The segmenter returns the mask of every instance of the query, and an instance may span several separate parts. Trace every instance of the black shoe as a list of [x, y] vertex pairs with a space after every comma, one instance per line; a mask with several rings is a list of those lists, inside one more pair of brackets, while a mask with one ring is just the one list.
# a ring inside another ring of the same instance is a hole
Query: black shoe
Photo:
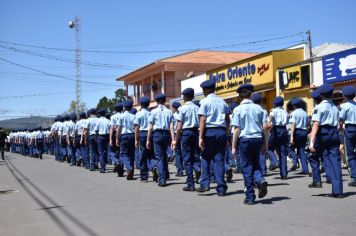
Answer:
[[113, 170], [113, 173], [117, 173], [118, 171], [118, 165], [116, 163]]
[[157, 182], [157, 181], [159, 177], [158, 171], [156, 167], [154, 167], [152, 173], [153, 171], [153, 178], [152, 176], [153, 180], [153, 181]]
[[324, 173], [325, 171], [325, 169], [323, 165], [320, 169], [320, 173]]
[[119, 177], [123, 177], [124, 173], [124, 170], [122, 166], [118, 164], [117, 167], [118, 178]]
[[187, 186], [183, 188], [183, 191], [189, 191], [190, 192], [195, 191], [195, 188], [193, 187]]
[[195, 181], [196, 184], [199, 184], [199, 180], [201, 176], [201, 171], [200, 170], [196, 172]]
[[265, 181], [263, 181], [260, 186], [259, 189], [258, 197], [261, 198], [265, 197], [268, 191], [267, 190], [268, 183]]
[[273, 171], [278, 168], [278, 165], [270, 165], [269, 168], [270, 171]]
[[127, 180], [133, 180], [134, 170], [133, 168], [129, 170], [127, 174]]
[[282, 178], [281, 176], [281, 180], [287, 180], [287, 176], [283, 176]]
[[309, 184], [308, 187], [311, 188], [322, 188], [322, 184], [320, 182], [316, 183], [312, 182], [314, 183]]
[[243, 203], [246, 205], [254, 205], [255, 203], [255, 201], [251, 200], [244, 199]]
[[226, 196], [226, 192], [218, 192], [218, 196], [223, 197], [221, 196]]
[[356, 187], [356, 182], [352, 182], [348, 183], [348, 186], [352, 187]]
[[200, 188], [196, 188], [196, 192], [203, 193], [207, 191], [210, 191], [210, 187], [204, 187], [206, 188], [198, 187]]
[[160, 187], [164, 187], [167, 186], [166, 182], [162, 182], [158, 183], [159, 188]]
[[345, 197], [345, 195], [341, 193], [342, 194], [331, 194], [330, 196], [334, 198], [339, 198], [340, 199]]
[[229, 169], [226, 174], [226, 180], [227, 182], [231, 182], [233, 177], [233, 173], [232, 169]]
[[326, 182], [327, 184], [331, 184], [331, 180], [327, 180]]
[[295, 166], [294, 164], [290, 169], [290, 171], [295, 171], [297, 168], [296, 164]]
[[301, 175], [308, 175], [308, 177], [310, 173], [308, 172], [299, 172], [296, 174]]
[[185, 175], [183, 173], [179, 172], [174, 176], [179, 177], [183, 177]]

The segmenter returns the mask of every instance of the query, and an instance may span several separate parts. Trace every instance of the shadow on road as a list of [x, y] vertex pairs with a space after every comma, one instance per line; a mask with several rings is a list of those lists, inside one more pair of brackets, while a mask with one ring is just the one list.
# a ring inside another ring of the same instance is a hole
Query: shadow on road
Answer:
[[[327, 197], [332, 198], [331, 194], [316, 194], [311, 196], [318, 197]], [[356, 195], [356, 192], [345, 192], [344, 194], [344, 198], [351, 196]]]
[[288, 183], [275, 183], [273, 184], [268, 184], [268, 187], [278, 186], [282, 186], [291, 185]]
[[[226, 192], [226, 196], [230, 196], [240, 194], [244, 194], [244, 191], [242, 190], [238, 190], [236, 191], [232, 191]], [[211, 192], [213, 193], [209, 193], [205, 194], [203, 193], [201, 194], [197, 194], [200, 196], [212, 196], [217, 195], [217, 192]]]
[[280, 196], [282, 197], [274, 197], [267, 199], [265, 199], [261, 200], [255, 202], [258, 204], [273, 204], [275, 202], [287, 200], [291, 199], [288, 197]]
[[[58, 211], [65, 215], [72, 222], [79, 228], [83, 231], [84, 234], [93, 236], [97, 236], [98, 234], [83, 223], [63, 208], [51, 198], [29, 179], [19, 170], [18, 170], [10, 160], [7, 160], [6, 165], [11, 173], [23, 188], [36, 203], [43, 209], [58, 227], [62, 230], [65, 235], [75, 236], [76, 234], [71, 230], [68, 227], [59, 217], [59, 216], [52, 211], [48, 210], [55, 207], [58, 208]], [[47, 200], [52, 206], [45, 205], [45, 202], [38, 198], [35, 194], [29, 187], [30, 186], [35, 189], [37, 193]], [[26, 180], [28, 181], [21, 181]], [[11, 158], [14, 159], [16, 158]]]

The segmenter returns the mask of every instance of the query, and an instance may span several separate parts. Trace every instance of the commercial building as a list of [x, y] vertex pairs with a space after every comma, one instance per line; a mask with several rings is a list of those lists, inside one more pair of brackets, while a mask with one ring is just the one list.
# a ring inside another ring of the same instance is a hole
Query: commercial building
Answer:
[[151, 106], [155, 106], [154, 97], [157, 93], [165, 93], [167, 97], [167, 105], [171, 99], [181, 96], [181, 81], [189, 78], [195, 76], [203, 75], [209, 70], [240, 60], [256, 55], [257, 54], [252, 53], [230, 52], [214, 51], [198, 50], [159, 60], [152, 63], [121, 77], [117, 78], [117, 80], [123, 81], [126, 86], [126, 91], [132, 90], [131, 94], [126, 95], [132, 97], [134, 102], [134, 106], [138, 106], [139, 98], [143, 96], [149, 96], [151, 99]]
[[272, 108], [272, 104], [273, 100], [276, 95], [276, 72], [278, 68], [284, 65], [298, 62], [304, 60], [304, 47], [294, 49], [271, 51], [253, 56], [218, 68], [207, 71], [206, 79], [216, 79], [216, 93], [228, 103], [239, 101], [238, 94], [235, 92], [239, 85], [246, 83], [252, 83], [255, 87], [255, 91], [262, 94], [262, 103], [265, 108], [268, 109]]
[[277, 84], [277, 95], [281, 95], [285, 98], [287, 106], [294, 97], [302, 98], [306, 103], [306, 107], [308, 114], [311, 114], [314, 106], [313, 101], [310, 95], [312, 90], [326, 83], [332, 84], [336, 88], [334, 96], [336, 101], [342, 98], [340, 90], [343, 86], [356, 84], [356, 45], [352, 44], [330, 44], [326, 43], [313, 49], [313, 58], [280, 67], [277, 72], [277, 75], [279, 79], [279, 84]]

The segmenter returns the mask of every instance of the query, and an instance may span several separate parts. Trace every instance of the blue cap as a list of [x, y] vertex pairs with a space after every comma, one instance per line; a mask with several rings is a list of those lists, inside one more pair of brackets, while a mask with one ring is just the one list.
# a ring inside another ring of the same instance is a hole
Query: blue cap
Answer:
[[94, 108], [92, 108], [88, 110], [88, 113], [92, 113], [92, 114], [97, 112], [98, 111]]
[[81, 112], [80, 114], [80, 118], [86, 118], [86, 113], [85, 112]]
[[244, 90], [248, 90], [252, 92], [254, 91], [254, 86], [251, 84], [243, 84], [239, 86], [237, 90], [238, 94], [239, 93], [243, 90], [246, 89]]
[[314, 90], [311, 94], [311, 97], [314, 99], [318, 98], [319, 96], [320, 98], [320, 94], [319, 89]]
[[193, 103], [199, 107], [200, 107], [200, 100], [194, 100]]
[[123, 102], [123, 106], [126, 107], [131, 107], [133, 104], [132, 100], [127, 100]]
[[74, 112], [70, 114], [70, 118], [72, 121], [76, 121], [77, 119], [77, 114]]
[[162, 100], [166, 99], [166, 95], [164, 93], [160, 93], [156, 95], [155, 98], [156, 101], [161, 100]]
[[229, 104], [229, 109], [231, 113], [232, 113], [232, 112], [238, 105], [239, 104], [235, 102], [231, 102], [233, 103]]
[[252, 101], [255, 103], [260, 103], [262, 98], [261, 94], [259, 93], [254, 93], [252, 96]]
[[284, 102], [284, 101], [283, 97], [279, 96], [277, 98], [276, 96], [273, 102], [274, 106], [283, 106]]
[[172, 103], [172, 107], [177, 108], [178, 108], [182, 105], [178, 102], [176, 101]]
[[297, 106], [303, 103], [303, 100], [299, 98], [294, 98], [293, 100], [292, 98], [291, 104], [295, 106]]
[[117, 102], [114, 106], [114, 108], [122, 108], [123, 107], [122, 102]]
[[328, 95], [332, 94], [334, 89], [332, 85], [328, 84], [322, 84], [324, 85], [320, 86], [319, 91], [321, 95]]
[[342, 92], [344, 96], [355, 96], [355, 90], [356, 90], [354, 86], [346, 86], [342, 88]]
[[64, 115], [63, 119], [64, 118], [66, 120], [70, 120], [70, 116], [71, 115], [68, 114]]
[[130, 113], [135, 115], [137, 113], [137, 109], [136, 108], [132, 108], [130, 111]]
[[98, 111], [99, 114], [101, 115], [105, 115], [107, 111], [107, 108], [100, 108]]
[[147, 96], [142, 97], [140, 99], [140, 103], [143, 104], [149, 104], [150, 102], [150, 98]]
[[200, 86], [200, 87], [204, 89], [204, 88], [207, 89], [215, 89], [216, 83], [215, 79], [210, 79], [208, 80], [207, 80], [201, 83]]
[[194, 89], [192, 88], [187, 88], [183, 90], [181, 94], [184, 95], [190, 95], [194, 96]]

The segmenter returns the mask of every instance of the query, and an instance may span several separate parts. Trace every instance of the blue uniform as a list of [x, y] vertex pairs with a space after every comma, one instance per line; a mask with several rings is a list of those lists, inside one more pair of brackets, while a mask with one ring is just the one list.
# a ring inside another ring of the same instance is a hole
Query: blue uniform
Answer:
[[187, 176], [186, 183], [188, 187], [194, 189], [194, 185], [193, 168], [197, 174], [200, 170], [200, 163], [197, 163], [197, 160], [195, 156], [198, 150], [198, 143], [199, 135], [198, 130], [199, 124], [198, 115], [199, 107], [191, 101], [187, 101], [183, 106], [179, 107], [178, 112], [177, 121], [182, 122], [182, 126], [181, 143], [180, 141], [184, 165]]
[[216, 191], [220, 194], [224, 194], [227, 190], [227, 186], [224, 178], [225, 168], [225, 161], [227, 137], [226, 125], [226, 117], [229, 113], [228, 107], [224, 100], [218, 97], [215, 93], [211, 93], [205, 98], [201, 100], [198, 115], [206, 117], [206, 123], [204, 139], [205, 149], [201, 152], [202, 157], [201, 161], [202, 169], [202, 175], [200, 183], [202, 189], [206, 189], [210, 188], [210, 173], [209, 169], [211, 164], [213, 165], [215, 179], [217, 183]]
[[274, 152], [275, 149], [279, 157], [279, 162], [280, 174], [281, 178], [286, 178], [288, 173], [287, 168], [287, 154], [288, 136], [288, 132], [286, 126], [288, 123], [288, 113], [281, 107], [277, 107], [272, 109], [270, 113], [272, 125], [273, 126], [270, 134], [269, 141], [269, 147], [268, 154], [271, 159], [274, 160], [276, 159]]
[[[295, 128], [293, 140], [294, 140], [294, 144], [291, 148], [291, 150], [290, 154], [294, 162], [294, 165], [298, 165], [298, 155], [300, 157], [302, 169], [302, 173], [306, 174], [309, 173], [308, 163], [307, 160], [307, 156], [305, 152], [305, 149], [308, 137], [307, 128], [308, 120], [308, 116], [306, 112], [302, 109], [300, 108], [296, 108], [291, 114], [290, 121], [289, 119], [290, 124], [294, 124]], [[297, 150], [297, 156], [295, 152], [295, 147]]]
[[67, 151], [66, 136], [66, 132], [65, 134], [66, 128], [66, 123], [64, 122], [59, 122], [57, 126], [57, 132], [60, 136], [59, 141], [59, 159], [61, 162], [65, 161], [66, 155], [67, 157]]
[[[183, 162], [181, 146], [180, 142], [178, 142], [175, 149], [173, 151], [173, 155], [175, 159], [175, 162], [177, 170], [177, 176], [183, 176]], [[179, 113], [179, 111], [175, 111], [177, 112], [173, 113], [173, 122], [174, 132], [176, 133], [178, 121]]]
[[108, 156], [107, 149], [109, 141], [110, 124], [110, 120], [108, 120], [105, 116], [101, 116], [96, 123], [95, 130], [97, 132], [98, 136], [98, 148], [100, 167], [100, 173], [105, 173], [105, 168], [108, 161]]
[[94, 115], [93, 115], [89, 117], [86, 122], [85, 127], [88, 131], [89, 135], [89, 139], [90, 159], [90, 170], [93, 171], [97, 168], [98, 164], [98, 150], [97, 141], [95, 135], [96, 133], [95, 128], [98, 121], [98, 118]]
[[254, 183], [261, 185], [264, 180], [261, 169], [260, 162], [260, 154], [263, 143], [263, 124], [266, 123], [266, 114], [260, 105], [255, 104], [249, 99], [244, 99], [239, 106], [234, 109], [233, 114], [234, 114], [233, 119], [231, 122], [231, 125], [240, 129], [239, 141], [240, 157], [242, 172], [244, 178], [244, 182], [246, 189], [245, 193], [247, 201], [254, 201], [256, 197], [254, 191]]
[[340, 141], [338, 127], [337, 129], [338, 123], [339, 113], [337, 108], [331, 100], [323, 100], [317, 107], [314, 112], [313, 120], [311, 121], [319, 122], [319, 127], [318, 131], [314, 145], [315, 149], [318, 149], [324, 161], [324, 162], [328, 163], [326, 167], [326, 171], [331, 180], [332, 186], [332, 194], [338, 195], [343, 193], [342, 177], [341, 168], [341, 163], [339, 153], [339, 149]]
[[159, 181], [158, 179], [159, 184], [164, 185], [169, 177], [168, 162], [167, 153], [167, 149], [171, 141], [170, 133], [169, 132], [171, 123], [173, 122], [173, 115], [172, 111], [168, 109], [163, 105], [159, 104], [156, 108], [152, 110], [149, 116], [149, 123], [153, 125], [153, 144], [157, 167], [159, 176]]
[[[82, 137], [84, 131], [86, 120], [84, 119], [80, 119], [80, 120], [76, 122], [75, 129], [77, 135], [76, 138], [76, 143], [77, 151], [79, 154], [77, 158], [78, 162], [80, 160], [82, 160], [84, 168], [85, 167], [89, 167], [89, 161], [87, 160], [88, 156], [87, 155], [87, 151], [86, 146], [84, 140], [84, 136]], [[82, 145], [81, 143], [82, 140]]]
[[135, 115], [131, 114], [129, 111], [125, 111], [125, 112], [121, 114], [119, 119], [117, 125], [121, 127], [120, 143], [120, 159], [127, 170], [128, 172], [134, 168], [135, 143], [134, 136], [134, 123]]
[[[117, 147], [115, 143], [116, 137], [116, 133], [115, 131], [112, 138], [113, 142], [112, 146], [110, 146], [110, 150], [109, 154], [111, 161], [113, 165], [116, 165], [122, 162], [119, 159], [119, 147]], [[122, 113], [118, 112], [111, 116], [110, 123], [110, 127], [113, 128], [114, 132], [117, 128], [117, 125], [121, 114]]]
[[71, 165], [75, 165], [77, 160], [76, 155], [76, 146], [74, 145], [75, 133], [75, 124], [72, 120], [67, 122], [67, 133], [69, 134], [70, 140], [70, 144], [67, 146], [68, 156], [71, 161]]
[[351, 182], [356, 184], [356, 102], [352, 100], [349, 100], [343, 104], [341, 104], [341, 110], [339, 114], [339, 119], [341, 119], [345, 124], [345, 128], [344, 132], [345, 136], [345, 143], [349, 167], [350, 169]]
[[[147, 180], [148, 178], [148, 171], [152, 171], [155, 166], [156, 159], [154, 154], [153, 149], [147, 149], [146, 145], [149, 122], [148, 119], [150, 112], [147, 108], [142, 108], [136, 115], [134, 121], [134, 125], [139, 127], [139, 137], [140, 161], [140, 174], [141, 180]], [[151, 143], [153, 142], [153, 138], [151, 136]]]

